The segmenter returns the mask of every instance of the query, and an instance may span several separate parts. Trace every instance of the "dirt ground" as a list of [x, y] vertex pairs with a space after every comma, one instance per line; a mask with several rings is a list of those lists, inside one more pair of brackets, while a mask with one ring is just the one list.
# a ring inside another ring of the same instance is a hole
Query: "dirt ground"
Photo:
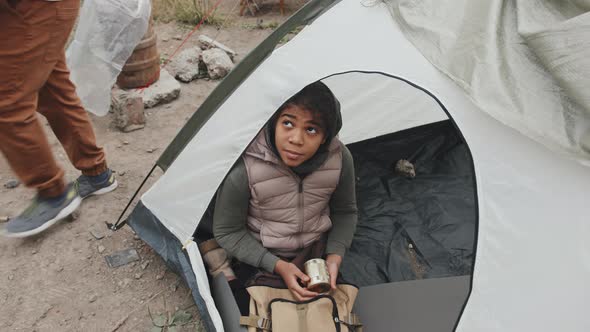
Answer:
[[[79, 215], [75, 220], [63, 221], [38, 236], [25, 239], [0, 239], [0, 331], [150, 331], [166, 317], [187, 313], [171, 331], [198, 331], [202, 330], [194, 303], [187, 287], [179, 277], [167, 269], [162, 260], [127, 227], [115, 232], [108, 231], [104, 222], [114, 222], [142, 180], [179, 129], [219, 82], [198, 80], [182, 86], [180, 97], [171, 103], [146, 110], [147, 123], [145, 128], [129, 133], [121, 133], [112, 124], [112, 114], [102, 117], [92, 117], [98, 142], [106, 151], [110, 167], [117, 172], [119, 188], [111, 194], [86, 199], [78, 211]], [[303, 4], [303, 0], [286, 1], [285, 16], [279, 15], [278, 2], [270, 1], [256, 17], [239, 15], [234, 0], [222, 6], [219, 11], [229, 17], [222, 28], [206, 26], [197, 31], [182, 48], [194, 46], [200, 32], [216, 39], [238, 52], [237, 62], [273, 31], [274, 22], [281, 23]], [[12, 190], [0, 185], [0, 216], [16, 216], [28, 205], [35, 192], [21, 185]], [[185, 25], [157, 22], [158, 47], [162, 56], [171, 55], [182, 41], [173, 37], [187, 36], [192, 28]], [[136, 248], [141, 260], [115, 269], [110, 268], [105, 261], [105, 256], [126, 248]], [[47, 125], [45, 127], [58, 163], [66, 170], [66, 180], [73, 180], [80, 174], [71, 165], [59, 143]], [[0, 184], [4, 184], [15, 177], [4, 158], [0, 155]], [[259, 29], [255, 27], [260, 19], [272, 28]], [[106, 235], [98, 240], [90, 231]]]

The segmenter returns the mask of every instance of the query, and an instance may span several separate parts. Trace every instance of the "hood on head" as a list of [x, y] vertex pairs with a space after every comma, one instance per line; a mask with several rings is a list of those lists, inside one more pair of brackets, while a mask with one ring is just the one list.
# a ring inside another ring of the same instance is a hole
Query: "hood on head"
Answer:
[[[305, 105], [310, 98], [300, 97], [303, 95], [316, 93], [324, 95], [320, 98], [330, 98], [321, 109], [328, 112], [325, 118], [329, 122], [325, 124], [326, 128], [326, 141], [322, 146], [328, 147], [333, 138], [337, 136], [342, 126], [341, 108], [340, 103], [329, 88], [322, 81], [317, 81], [308, 85], [301, 90], [282, 104], [269, 120], [265, 129], [267, 133], [267, 139], [274, 138], [274, 130], [280, 113], [290, 104], [295, 104], [307, 108], [311, 108]], [[269, 142], [274, 148], [274, 142]]]
[[[305, 175], [310, 173], [319, 167], [327, 158], [330, 145], [332, 141], [338, 134], [342, 127], [342, 120], [340, 103], [329, 88], [321, 80], [308, 85], [301, 90], [282, 104], [269, 120], [264, 129], [266, 136], [266, 143], [274, 153], [280, 160], [280, 156], [276, 148], [274, 141], [274, 132], [279, 115], [286, 106], [290, 104], [296, 104], [306, 108], [305, 103], [306, 99], [301, 97], [303, 94], [317, 92], [324, 95], [322, 97], [330, 99], [325, 104], [323, 110], [329, 112], [325, 118], [329, 120], [326, 124], [326, 140], [319, 148], [315, 155], [311, 158], [293, 169], [298, 175]], [[331, 109], [325, 110], [326, 105]]]

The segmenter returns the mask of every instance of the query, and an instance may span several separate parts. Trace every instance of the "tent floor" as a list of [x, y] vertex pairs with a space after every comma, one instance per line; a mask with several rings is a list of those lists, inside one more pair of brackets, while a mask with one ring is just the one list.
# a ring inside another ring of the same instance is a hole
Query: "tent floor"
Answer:
[[[358, 223], [352, 243], [343, 260], [341, 271], [344, 280], [361, 287], [393, 282], [467, 275], [471, 274], [474, 254], [474, 241], [476, 233], [477, 215], [474, 173], [469, 149], [461, 139], [450, 121], [446, 120], [413, 128], [348, 145], [354, 159], [355, 167], [358, 214]], [[407, 159], [415, 165], [416, 174], [415, 178], [407, 178], [396, 173], [393, 166], [399, 159]]]
[[364, 287], [360, 289], [355, 306], [355, 313], [360, 317], [364, 327], [364, 331], [373, 332], [397, 331], [410, 332], [448, 332], [453, 331], [469, 292], [470, 276], [453, 277], [405, 281]]

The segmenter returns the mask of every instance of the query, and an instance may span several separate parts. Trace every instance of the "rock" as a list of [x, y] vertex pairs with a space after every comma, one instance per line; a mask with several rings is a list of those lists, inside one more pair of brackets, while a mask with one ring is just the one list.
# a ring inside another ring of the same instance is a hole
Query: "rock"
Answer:
[[203, 51], [202, 56], [203, 61], [207, 68], [208, 74], [211, 79], [217, 79], [225, 77], [229, 72], [233, 69], [234, 65], [228, 55], [222, 50], [218, 48], [214, 48], [207, 50]]
[[183, 82], [187, 83], [195, 79], [199, 78], [200, 72], [204, 75], [207, 71], [200, 71], [200, 62], [202, 50], [198, 47], [194, 47], [185, 50], [178, 54], [174, 59], [167, 67], [175, 78]]
[[124, 279], [118, 282], [117, 285], [122, 288], [124, 288], [128, 286], [132, 281], [132, 280], [128, 278], [124, 278]]
[[117, 175], [122, 176], [124, 176], [126, 173], [126, 171], [117, 171]]
[[0, 216], [0, 222], [7, 222], [11, 219], [10, 218], [9, 216]]
[[92, 294], [94, 295], [91, 295], [89, 299], [89, 303], [91, 303], [95, 302], [98, 298], [96, 294]]
[[72, 221], [77, 220], [80, 216], [80, 211], [77, 210], [73, 212], [70, 215], [71, 222]]
[[156, 280], [162, 280], [164, 277], [164, 273], [163, 273], [156, 275]]
[[20, 181], [15, 179], [10, 179], [12, 180], [7, 181], [4, 185], [5, 188], [12, 189], [18, 187], [20, 185]]
[[150, 262], [148, 261], [146, 261], [142, 263], [141, 266], [142, 270], [144, 270], [148, 267]]
[[37, 254], [38, 251], [34, 249], [31, 251], [32, 256], [33, 255]]
[[134, 276], [135, 279], [140, 279], [142, 276], [142, 274], [140, 273], [136, 273]]
[[124, 146], [125, 145], [128, 145], [130, 143], [127, 141], [123, 141]]
[[399, 159], [394, 166], [394, 172], [407, 178], [413, 178], [416, 176], [415, 167], [412, 163], [407, 160], [403, 159]]
[[114, 114], [113, 122], [117, 128], [124, 132], [129, 132], [144, 128], [146, 121], [144, 110], [144, 104], [142, 96], [136, 93], [121, 89], [112, 89], [112, 107]]
[[99, 245], [97, 249], [100, 254], [102, 254], [106, 249], [104, 246], [100, 245]]
[[161, 40], [163, 42], [168, 42], [169, 40], [170, 39], [166, 37], [162, 37]]
[[145, 89], [141, 89], [136, 92], [142, 96], [145, 108], [150, 108], [162, 103], [167, 103], [179, 97], [181, 88], [179, 82], [175, 79], [164, 69], [161, 70], [159, 80]]
[[99, 240], [105, 237], [105, 234], [95, 229], [92, 229], [89, 231], [92, 236], [97, 240]]
[[156, 151], [157, 149], [158, 148], [151, 147], [147, 149], [146, 152], [148, 153], [152, 153]]
[[223, 44], [216, 41], [209, 37], [205, 35], [200, 35], [198, 39], [202, 49], [217, 48], [223, 50], [231, 59], [233, 62], [234, 57], [237, 56], [237, 52], [236, 52]]
[[10, 274], [12, 275], [8, 275], [8, 280], [13, 280], [14, 279], [14, 275]]
[[132, 248], [121, 250], [105, 257], [108, 264], [111, 268], [115, 268], [121, 266], [140, 260], [140, 258], [137, 252], [134, 248]]
[[134, 235], [133, 239], [134, 237], [134, 240], [140, 240], [141, 239], [138, 235]]
[[177, 40], [182, 40], [182, 35], [176, 35], [172, 37], [172, 39]]

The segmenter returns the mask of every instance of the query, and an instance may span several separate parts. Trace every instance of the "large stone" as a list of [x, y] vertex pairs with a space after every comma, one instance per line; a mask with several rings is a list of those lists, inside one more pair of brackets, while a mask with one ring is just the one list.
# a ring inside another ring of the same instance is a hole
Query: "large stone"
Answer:
[[118, 89], [112, 91], [112, 108], [114, 115], [114, 122], [115, 126], [124, 132], [128, 132], [140, 129], [145, 126], [144, 104], [143, 99], [139, 94], [129, 91]]
[[177, 79], [183, 82], [187, 83], [195, 79], [199, 78], [200, 74], [204, 76], [206, 72], [200, 73], [200, 62], [202, 50], [198, 47], [192, 47], [194, 48], [187, 49], [178, 54], [170, 64], [166, 66], [170, 71], [173, 76]]
[[226, 52], [233, 62], [234, 57], [237, 56], [237, 52], [236, 52], [223, 44], [205, 35], [200, 35], [198, 39], [202, 49], [218, 48]]
[[172, 101], [179, 97], [181, 87], [179, 82], [170, 75], [166, 70], [162, 69], [160, 73], [160, 77], [158, 81], [144, 89], [138, 89], [134, 90], [143, 98], [144, 105], [146, 108], [150, 108], [162, 103], [167, 103]]
[[233, 68], [234, 64], [226, 53], [222, 50], [218, 48], [214, 48], [207, 50], [203, 51], [202, 56], [203, 61], [207, 68], [208, 74], [211, 79], [217, 79], [225, 77]]

